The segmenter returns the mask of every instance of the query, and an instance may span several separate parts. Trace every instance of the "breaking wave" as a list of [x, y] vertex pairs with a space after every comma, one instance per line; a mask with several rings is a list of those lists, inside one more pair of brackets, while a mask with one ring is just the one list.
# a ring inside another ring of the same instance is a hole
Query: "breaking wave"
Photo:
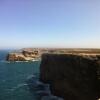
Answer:
[[53, 95], [50, 90], [50, 85], [48, 84], [44, 84], [44, 83], [39, 81], [35, 76], [36, 75], [32, 75], [32, 77], [31, 75], [27, 81], [27, 84], [29, 88], [31, 93], [35, 92], [33, 93], [36, 95], [37, 99], [38, 100], [64, 100], [64, 99]]

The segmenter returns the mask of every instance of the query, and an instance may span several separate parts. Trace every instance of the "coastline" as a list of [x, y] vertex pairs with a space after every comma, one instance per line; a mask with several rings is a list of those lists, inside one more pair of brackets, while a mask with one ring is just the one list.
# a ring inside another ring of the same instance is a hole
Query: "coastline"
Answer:
[[70, 54], [77, 55], [75, 54], [85, 56], [91, 55], [92, 56], [98, 55], [99, 57], [100, 53], [100, 49], [69, 49], [65, 48], [67, 49], [61, 48], [57, 48], [59, 49], [53, 48], [25, 48], [23, 49], [18, 50], [15, 52], [13, 51], [8, 53], [6, 56], [6, 61], [17, 62], [25, 62], [36, 61], [41, 60], [42, 55], [45, 54]]

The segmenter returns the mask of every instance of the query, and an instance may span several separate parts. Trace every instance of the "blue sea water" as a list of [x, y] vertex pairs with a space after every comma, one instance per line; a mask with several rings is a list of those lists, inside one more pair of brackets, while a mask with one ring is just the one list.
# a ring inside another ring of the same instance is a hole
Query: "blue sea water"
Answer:
[[58, 98], [58, 97], [52, 95], [50, 91], [50, 87], [49, 84], [43, 84], [43, 83], [38, 81], [39, 79], [39, 71], [40, 61], [30, 62], [9, 62], [5, 61], [6, 55], [7, 57], [8, 52], [11, 52], [8, 50], [0, 50], [0, 100], [63, 100], [62, 98]]
[[35, 76], [37, 79], [39, 75], [39, 67], [40, 63], [39, 61], [37, 62], [10, 62], [10, 63], [5, 61], [5, 57], [7, 56], [8, 50], [3, 50], [1, 51], [0, 52], [0, 100], [36, 100], [35, 96], [31, 92], [30, 94], [29, 88], [26, 83], [27, 79], [30, 77], [32, 77], [32, 75], [36, 75]]

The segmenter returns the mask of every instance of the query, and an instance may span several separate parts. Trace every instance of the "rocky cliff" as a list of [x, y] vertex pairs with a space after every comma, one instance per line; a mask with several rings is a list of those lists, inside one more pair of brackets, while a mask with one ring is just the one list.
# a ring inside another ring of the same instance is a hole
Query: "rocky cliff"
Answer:
[[28, 51], [24, 50], [21, 52], [13, 53], [9, 53], [6, 58], [7, 61], [27, 61], [36, 60], [40, 58], [40, 56], [38, 52], [39, 51]]
[[45, 83], [49, 83], [51, 86], [51, 90], [54, 95], [60, 96], [64, 98], [64, 100], [97, 100], [98, 97], [99, 99], [100, 91], [99, 81], [100, 77], [100, 55], [92, 54], [94, 55], [90, 54], [89, 55], [87, 54], [82, 55], [74, 54], [43, 54], [42, 57], [42, 61], [40, 67], [40, 80]]

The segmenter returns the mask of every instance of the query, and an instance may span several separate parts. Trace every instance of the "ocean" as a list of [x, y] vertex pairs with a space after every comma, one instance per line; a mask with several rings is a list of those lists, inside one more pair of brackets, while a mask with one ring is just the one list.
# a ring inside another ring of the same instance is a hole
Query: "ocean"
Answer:
[[10, 63], [5, 61], [6, 56], [9, 51], [7, 50], [3, 50], [1, 51], [0, 52], [0, 100], [36, 100], [35, 95], [34, 97], [34, 93], [31, 93], [29, 90], [29, 86], [28, 88], [27, 83], [26, 81], [34, 75], [35, 75], [35, 76], [38, 80], [39, 74], [39, 69], [40, 61], [34, 62], [10, 62]]
[[10, 50], [0, 50], [0, 100], [63, 100], [63, 99], [52, 95], [51, 93], [49, 84], [45, 84], [39, 81], [39, 73], [40, 61], [28, 62], [9, 62], [5, 61], [6, 57], [9, 51], [10, 52], [12, 51]]

